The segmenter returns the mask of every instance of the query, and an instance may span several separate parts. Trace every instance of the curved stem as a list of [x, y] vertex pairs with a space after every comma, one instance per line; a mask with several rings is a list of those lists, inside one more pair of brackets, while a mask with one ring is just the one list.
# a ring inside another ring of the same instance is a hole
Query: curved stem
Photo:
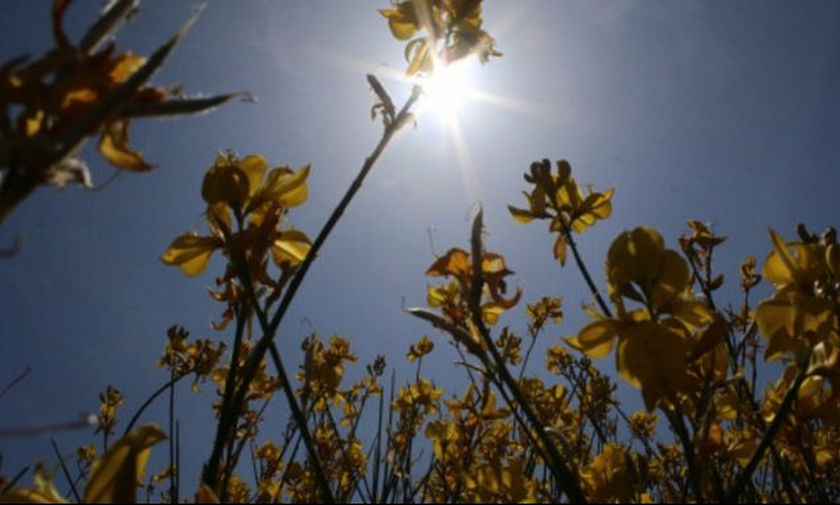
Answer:
[[594, 297], [604, 315], [609, 318], [613, 317], [610, 309], [601, 295], [580, 255], [576, 243], [573, 238], [568, 224], [563, 216], [560, 216], [562, 227], [562, 231], [573, 254], [576, 264], [584, 279], [591, 293]]
[[[396, 132], [411, 119], [410, 109], [420, 97], [421, 88], [415, 85], [409, 98], [395, 117], [386, 127], [382, 137], [373, 151], [365, 160], [361, 169], [319, 233], [306, 257], [296, 272], [285, 292], [275, 313], [270, 322], [266, 321], [264, 313], [260, 319], [261, 324], [267, 322], [267, 326], [263, 327], [263, 336], [254, 347], [242, 369], [241, 384], [234, 397], [233, 405], [241, 405], [265, 355], [270, 349], [272, 358], [294, 417], [313, 462], [317, 461], [317, 455], [306, 429], [305, 419], [298, 404], [274, 342], [276, 332], [310, 267], [322, 246], [352, 200], [375, 163]], [[321, 482], [323, 498], [331, 501], [331, 494], [328, 487]], [[210, 476], [205, 473], [205, 480]]]
[[471, 319], [492, 357], [500, 379], [507, 387], [515, 400], [516, 404], [508, 403], [511, 408], [520, 407], [531, 425], [544, 448], [545, 460], [554, 476], [561, 485], [571, 503], [587, 503], [577, 479], [563, 460], [554, 443], [550, 440], [546, 431], [531, 407], [527, 399], [505, 365], [503, 358], [498, 351], [481, 316], [480, 302], [484, 280], [481, 264], [483, 253], [481, 241], [482, 219], [482, 212], [480, 210], [473, 223], [471, 239], [472, 267], [471, 292], [469, 296]]
[[143, 412], [162, 394], [188, 374], [184, 374], [173, 378], [168, 381], [152, 394], [138, 409], [124, 431], [123, 436], [127, 435], [128, 433], [134, 426]]

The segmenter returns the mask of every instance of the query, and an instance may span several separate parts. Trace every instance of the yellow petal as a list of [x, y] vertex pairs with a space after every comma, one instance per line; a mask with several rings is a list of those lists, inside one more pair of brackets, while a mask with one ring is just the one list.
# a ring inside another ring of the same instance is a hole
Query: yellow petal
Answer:
[[761, 302], [756, 311], [756, 319], [759, 331], [768, 342], [765, 359], [769, 361], [776, 360], [788, 351], [792, 351], [797, 340], [806, 332], [812, 332], [815, 340], [824, 340], [830, 335], [833, 325], [833, 319], [830, 301], [806, 296], [796, 296], [792, 298], [777, 298]]
[[629, 384], [642, 389], [643, 399], [648, 410], [655, 408], [660, 399], [683, 388], [686, 382], [686, 363], [687, 344], [680, 335], [652, 321], [632, 325], [622, 331], [617, 352], [617, 371]]
[[714, 314], [706, 303], [701, 301], [685, 301], [677, 300], [669, 306], [670, 308], [669, 312], [677, 319], [688, 327], [698, 327], [709, 323], [714, 320]]
[[248, 176], [244, 171], [234, 164], [236, 161], [225, 156], [220, 156], [206, 174], [203, 180], [201, 192], [203, 200], [210, 205], [222, 202], [237, 207], [244, 203], [248, 196], [249, 186]]
[[37, 504], [56, 503], [71, 503], [61, 498], [57, 499], [49, 494], [32, 488], [16, 488], [0, 496], [0, 504], [13, 503]]
[[410, 62], [406, 70], [406, 76], [411, 76], [421, 71], [429, 71], [432, 64], [431, 51], [431, 46], [428, 42], [424, 42], [422, 47], [418, 50]]
[[593, 215], [599, 219], [605, 219], [609, 218], [612, 212], [612, 206], [611, 199], [614, 193], [614, 189], [610, 189], [602, 193], [596, 193], [598, 196], [593, 203], [591, 209], [589, 210]]
[[482, 259], [481, 268], [485, 275], [504, 274], [509, 272], [507, 269], [504, 258], [502, 255], [495, 253], [485, 253]]
[[416, 32], [418, 28], [418, 21], [411, 0], [399, 3], [396, 8], [382, 9], [378, 10], [382, 16], [388, 19], [390, 29], [394, 37], [400, 40], [406, 40], [412, 37]]
[[433, 276], [441, 276], [452, 275], [458, 277], [467, 275], [470, 265], [470, 259], [467, 252], [458, 248], [452, 248], [445, 254], [437, 259], [429, 268], [426, 272], [426, 275]]
[[216, 504], [221, 503], [215, 492], [208, 486], [207, 486], [203, 481], [201, 485], [196, 493], [196, 497], [195, 502], [198, 504]]
[[[796, 279], [797, 273], [797, 262], [788, 249], [788, 244], [786, 244], [780, 235], [771, 229], [770, 232], [772, 242], [774, 247], [774, 251], [767, 260], [765, 264], [765, 275], [768, 280], [776, 285], [792, 283]], [[800, 246], [802, 245], [794, 242], [791, 246]]]
[[563, 233], [559, 233], [553, 247], [553, 251], [554, 257], [561, 263], [561, 267], [565, 265], [567, 254], [567, 241], [565, 236]]
[[818, 467], [822, 468], [834, 461], [840, 454], [840, 445], [834, 443], [823, 445], [814, 449], [815, 460]]
[[661, 270], [657, 278], [657, 282], [651, 292], [651, 302], [656, 306], [661, 306], [675, 299], [687, 287], [689, 279], [689, 275], [687, 263], [679, 254], [672, 250], [666, 250], [663, 255], [661, 261]]
[[490, 325], [494, 325], [498, 322], [499, 316], [505, 311], [504, 307], [497, 303], [491, 303], [486, 304], [481, 307], [482, 311], [482, 318], [485, 323]]
[[617, 335], [615, 325], [612, 321], [596, 321], [591, 323], [581, 330], [575, 342], [581, 351], [591, 358], [599, 358], [607, 356], [612, 350]]
[[138, 152], [131, 150], [128, 144], [128, 132], [129, 120], [121, 120], [109, 123], [104, 129], [99, 144], [99, 148], [100, 152], [110, 164], [118, 168], [134, 172], [147, 172], [155, 168], [146, 162]]
[[251, 197], [256, 193], [260, 186], [268, 166], [267, 162], [263, 156], [259, 155], [249, 155], [237, 162], [236, 166], [246, 174], [248, 182], [248, 193]]
[[738, 443], [728, 450], [730, 457], [734, 458], [741, 467], [745, 467], [748, 463], [758, 445], [755, 441], [750, 440], [746, 440]]
[[623, 284], [634, 282], [642, 286], [648, 285], [650, 281], [655, 279], [661, 274], [664, 248], [664, 243], [660, 234], [652, 228], [642, 226], [630, 231], [625, 231], [614, 240], [610, 247], [607, 257], [607, 272], [610, 283], [620, 290]]
[[305, 183], [310, 171], [310, 165], [306, 165], [295, 173], [286, 168], [280, 168], [269, 171], [265, 185], [265, 190], [261, 196], [257, 198], [261, 203], [265, 201], [273, 201], [289, 207], [295, 206], [304, 202], [308, 195], [307, 188]]
[[44, 125], [45, 114], [43, 110], [39, 109], [34, 112], [26, 116], [25, 123], [25, 132], [27, 137], [33, 137], [39, 133]]
[[84, 87], [80, 88], [74, 89], [68, 91], [62, 96], [61, 109], [66, 109], [78, 105], [86, 105], [94, 102], [100, 97], [95, 90], [88, 87]]
[[124, 82], [137, 70], [146, 62], [145, 58], [139, 55], [130, 52], [126, 52], [117, 56], [110, 71], [109, 76], [113, 84], [120, 84]]
[[208, 236], [198, 236], [192, 232], [188, 232], [176, 238], [172, 243], [164, 254], [160, 258], [162, 262], [168, 265], [178, 266], [185, 275], [190, 276], [194, 276], [198, 275], [204, 271], [211, 255], [215, 249], [221, 246], [221, 242], [219, 238]]
[[133, 430], [111, 447], [97, 464], [87, 484], [83, 500], [86, 503], [112, 503], [116, 502], [129, 503], [137, 501], [136, 492], [142, 478], [151, 447], [166, 438], [162, 430], [154, 425], [146, 425]]
[[531, 212], [508, 205], [509, 211], [514, 218], [517, 222], [523, 224], [527, 224], [535, 218]]
[[311, 248], [311, 242], [306, 234], [297, 230], [288, 230], [280, 234], [279, 238], [276, 239], [271, 249], [275, 263], [279, 266], [284, 262], [288, 262], [293, 265], [297, 265], [304, 261]]
[[213, 232], [219, 235], [222, 235], [220, 226], [224, 226], [230, 232], [233, 228], [233, 226], [230, 209], [225, 202], [218, 202], [208, 206], [206, 213], [208, 224]]

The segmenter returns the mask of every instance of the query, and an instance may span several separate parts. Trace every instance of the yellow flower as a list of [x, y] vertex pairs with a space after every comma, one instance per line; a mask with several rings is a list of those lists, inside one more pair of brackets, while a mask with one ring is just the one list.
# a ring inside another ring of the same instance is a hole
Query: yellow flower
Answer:
[[[82, 503], [137, 503], [137, 490], [143, 476], [151, 447], [166, 438], [161, 429], [154, 425], [145, 425], [131, 431], [108, 450], [100, 461], [96, 462], [83, 496]], [[37, 472], [33, 488], [16, 488], [0, 497], [0, 503], [69, 503], [56, 491], [51, 482], [43, 477], [44, 476]]]
[[[606, 271], [611, 299], [618, 309], [616, 319], [609, 319], [602, 316], [582, 329], [577, 336], [566, 339], [567, 344], [593, 358], [606, 357], [617, 344], [616, 363], [618, 374], [632, 386], [641, 388], [646, 407], [651, 411], [661, 400], [667, 400], [687, 387], [688, 381], [686, 365], [693, 344], [698, 348], [702, 339], [695, 336], [696, 330], [714, 321], [713, 313], [704, 302], [694, 300], [688, 291], [689, 277], [687, 264], [677, 252], [665, 248], [661, 235], [653, 228], [640, 227], [623, 233], [613, 241], [607, 256]], [[645, 306], [631, 311], [625, 310], [623, 296], [641, 303]]]
[[612, 244], [608, 252], [606, 268], [607, 280], [611, 296], [614, 300], [617, 295], [625, 296], [634, 300], [648, 303], [656, 307], [662, 306], [674, 300], [687, 288], [689, 280], [688, 265], [676, 251], [665, 248], [661, 235], [654, 229], [642, 226], [621, 234]]
[[561, 160], [556, 163], [557, 172], [552, 174], [550, 161], [546, 159], [541, 162], [531, 163], [530, 172], [525, 174], [526, 181], [534, 185], [533, 191], [524, 193], [528, 203], [528, 209], [521, 209], [508, 205], [509, 210], [516, 221], [524, 224], [536, 219], [550, 219], [550, 231], [559, 233], [554, 245], [554, 256], [561, 264], [565, 264], [569, 239], [567, 234], [570, 230], [580, 234], [600, 220], [608, 218], [612, 212], [611, 199], [615, 190], [610, 189], [602, 193], [589, 190], [586, 195], [581, 191], [576, 181], [571, 175], [571, 167], [567, 160]]
[[799, 242], [786, 243], [777, 233], [771, 230], [771, 238], [774, 247], [764, 264], [764, 276], [777, 290], [773, 297], [760, 303], [756, 311], [756, 320], [760, 332], [768, 342], [765, 359], [769, 361], [775, 360], [788, 353], [793, 353], [799, 363], [805, 366], [811, 349], [820, 342], [831, 341], [835, 347], [838, 343], [838, 333], [831, 298], [826, 296], [826, 284], [830, 288], [836, 281], [831, 265], [832, 251], [836, 246], [833, 242], [827, 244], [818, 242], [803, 243]]
[[[205, 270], [213, 252], [225, 246], [228, 235], [231, 242], [259, 254], [269, 249], [277, 266], [287, 265], [294, 267], [303, 262], [310, 249], [311, 243], [306, 234], [295, 229], [281, 229], [282, 218], [288, 208], [301, 204], [307, 199], [306, 179], [309, 173], [309, 165], [296, 172], [282, 166], [269, 171], [267, 161], [261, 155], [250, 155], [240, 159], [230, 152], [219, 155], [206, 174], [202, 186], [202, 197], [208, 205], [206, 216], [212, 235], [202, 236], [192, 232], [185, 233], [176, 238], [161, 257], [161, 261], [168, 265], [178, 266], [185, 275], [197, 276]], [[234, 232], [231, 212], [235, 215], [243, 230]]]

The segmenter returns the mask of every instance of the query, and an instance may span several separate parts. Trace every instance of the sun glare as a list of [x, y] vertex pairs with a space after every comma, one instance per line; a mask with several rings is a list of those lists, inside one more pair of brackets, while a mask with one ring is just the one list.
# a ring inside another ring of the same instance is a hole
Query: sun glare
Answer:
[[466, 65], [456, 63], [449, 66], [437, 68], [430, 77], [423, 79], [420, 83], [423, 88], [423, 97], [419, 105], [421, 114], [432, 113], [444, 119], [453, 119], [461, 106], [471, 97], [473, 90]]

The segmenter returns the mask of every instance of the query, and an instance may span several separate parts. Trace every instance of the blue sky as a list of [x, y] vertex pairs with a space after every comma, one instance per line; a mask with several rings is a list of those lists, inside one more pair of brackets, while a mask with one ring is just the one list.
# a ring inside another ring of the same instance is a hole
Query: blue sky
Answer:
[[[737, 298], [737, 266], [748, 253], [763, 259], [769, 249], [768, 226], [791, 238], [797, 221], [819, 230], [837, 222], [840, 148], [840, 4], [833, 2], [485, 2], [485, 25], [505, 57], [469, 67], [473, 85], [504, 100], [466, 102], [457, 113], [465, 154], [458, 155], [450, 130], [434, 115], [421, 116], [416, 129], [407, 129], [389, 147], [314, 265], [281, 329], [280, 348], [295, 360], [301, 339], [313, 331], [325, 338], [337, 333], [352, 340], [362, 367], [381, 352], [401, 374], [408, 345], [427, 333], [439, 344], [425, 369], [438, 383], [455, 391], [461, 380], [443, 336], [401, 310], [425, 302], [425, 270], [437, 254], [467, 243], [471, 210], [477, 200], [484, 205], [488, 248], [505, 255], [527, 302], [544, 295], [563, 296], [567, 321], [544, 335], [544, 345], [555, 344], [587, 322], [578, 309], [588, 297], [577, 272], [552, 262], [550, 237], [542, 225], [516, 225], [505, 205], [522, 205], [523, 173], [535, 158], [568, 159], [579, 182], [616, 190], [613, 216], [579, 238], [582, 253], [599, 280], [607, 246], [621, 230], [644, 224], [659, 228], [672, 248], [689, 218], [709, 222], [728, 239], [717, 260], [732, 302]], [[1, 262], [0, 383], [4, 384], [28, 364], [33, 371], [26, 381], [0, 400], [4, 412], [0, 428], [66, 421], [97, 408], [97, 393], [112, 383], [126, 395], [125, 418], [167, 377], [154, 366], [169, 326], [177, 322], [201, 337], [226, 338], [208, 327], [222, 311], [204, 292], [224, 265], [219, 257], [199, 279], [189, 279], [157, 260], [174, 236], [201, 225], [200, 178], [219, 150], [230, 148], [242, 154], [261, 153], [273, 164], [312, 165], [309, 201], [289, 215], [294, 224], [314, 236], [380, 136], [381, 124], [368, 118], [374, 98], [363, 75], [403, 69], [402, 49], [376, 11], [388, 2], [211, 2], [154, 82], [183, 84], [189, 94], [248, 90], [258, 98], [258, 104], [232, 103], [208, 115], [177, 120], [137, 122], [131, 140], [158, 169], [150, 175], [124, 175], [102, 192], [39, 190], [0, 229], [2, 245], [22, 233], [26, 247], [20, 255]], [[38, 56], [50, 43], [48, 2], [5, 2], [0, 24], [0, 60], [28, 51]], [[138, 17], [119, 34], [118, 45], [148, 55], [188, 17], [192, 3], [144, 2]], [[182, 454], [206, 459], [213, 433], [209, 413], [210, 393], [197, 398], [181, 390], [178, 415], [189, 430], [184, 434]], [[51, 452], [46, 438], [0, 439], [5, 474]], [[94, 16], [98, 2], [78, 2], [67, 15], [68, 32], [77, 38]], [[57, 435], [65, 451], [94, 440], [88, 432]], [[110, 169], [90, 149], [87, 156], [96, 180], [105, 179]], [[525, 331], [523, 310], [515, 310], [500, 322]], [[408, 85], [383, 79], [396, 101], [406, 97]], [[621, 396], [638, 407], [638, 392], [624, 387]], [[164, 422], [163, 403], [147, 419]], [[273, 420], [286, 418], [277, 401]]]

